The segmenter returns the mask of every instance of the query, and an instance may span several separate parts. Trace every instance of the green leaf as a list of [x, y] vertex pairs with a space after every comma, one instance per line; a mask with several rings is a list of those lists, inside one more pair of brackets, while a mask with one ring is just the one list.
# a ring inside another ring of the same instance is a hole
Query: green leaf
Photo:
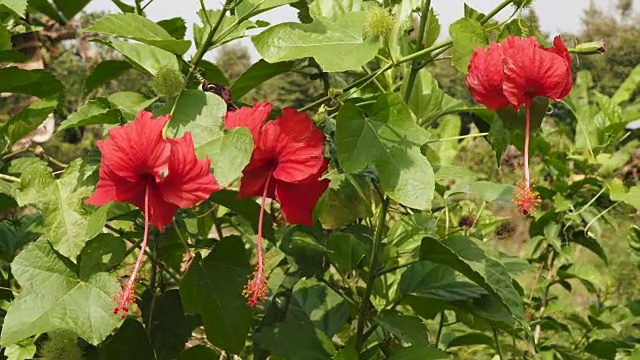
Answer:
[[4, 138], [7, 142], [7, 148], [36, 129], [49, 117], [58, 105], [58, 102], [54, 100], [41, 100], [31, 104], [23, 109], [3, 125], [0, 128], [0, 136]]
[[613, 179], [609, 185], [610, 191], [610, 197], [612, 201], [621, 201], [626, 203], [630, 205], [639, 210], [640, 210], [640, 186], [633, 186], [627, 191], [624, 186], [621, 180], [616, 178], [617, 179]]
[[110, 0], [124, 13], [134, 13], [136, 10], [135, 6], [132, 6], [127, 4], [120, 0]]
[[447, 345], [447, 349], [454, 347], [476, 345], [486, 345], [490, 347], [494, 347], [495, 343], [494, 339], [492, 337], [482, 333], [469, 333], [462, 335], [458, 336], [451, 340]]
[[420, 297], [449, 301], [460, 301], [478, 298], [487, 293], [484, 289], [474, 284], [459, 278], [456, 274], [453, 269], [447, 266], [433, 263], [428, 261], [422, 261], [412, 265], [402, 274], [398, 287], [399, 293], [412, 295]]
[[90, 93], [99, 88], [106, 83], [117, 78], [125, 73], [132, 68], [131, 64], [125, 61], [119, 60], [105, 60], [96, 65], [91, 74], [85, 79], [84, 86], [84, 94], [85, 96]]
[[94, 274], [85, 281], [80, 280], [77, 276], [53, 250], [46, 241], [41, 240], [31, 245], [19, 254], [11, 265], [12, 272], [22, 289], [21, 293], [11, 305], [4, 320], [1, 337], [3, 346], [10, 345], [30, 336], [54, 330], [70, 330], [95, 346], [107, 337], [120, 319], [113, 315], [113, 295], [121, 288], [117, 280], [107, 273]]
[[449, 26], [449, 31], [453, 44], [453, 56], [452, 63], [459, 71], [466, 74], [468, 71], [468, 66], [471, 55], [478, 46], [487, 46], [489, 42], [483, 26], [476, 20], [468, 18], [461, 18]]
[[191, 41], [174, 39], [163, 27], [144, 17], [133, 13], [125, 14], [110, 14], [97, 20], [93, 25], [83, 31], [102, 33], [142, 42], [173, 53], [179, 55], [184, 55], [189, 49], [191, 45]]
[[632, 96], [640, 84], [640, 65], [637, 65], [631, 72], [629, 75], [622, 83], [611, 98], [612, 102], [617, 105], [619, 105], [629, 100]]
[[123, 91], [111, 94], [108, 98], [109, 102], [121, 110], [125, 118], [130, 121], [141, 111], [152, 105], [157, 99], [157, 97], [149, 99], [144, 95], [137, 92]]
[[100, 346], [100, 354], [101, 358], [106, 359], [133, 360], [155, 360], [153, 349], [148, 341], [144, 327], [139, 321], [127, 317], [116, 334]]
[[[418, 125], [430, 124], [437, 119], [445, 114], [464, 111], [467, 107], [464, 103], [444, 93], [440, 88], [437, 82], [430, 72], [426, 69], [421, 69], [415, 82], [408, 105], [412, 112], [418, 119]], [[403, 85], [405, 89], [407, 85], [406, 79]]]
[[82, 279], [87, 279], [92, 275], [97, 273], [110, 271], [118, 266], [127, 254], [127, 248], [124, 240], [111, 234], [102, 233], [86, 243], [79, 256], [79, 277]]
[[261, 59], [250, 67], [236, 80], [231, 88], [232, 99], [237, 100], [241, 98], [257, 86], [274, 77], [292, 70], [297, 62], [289, 61], [269, 63]]
[[201, 259], [199, 253], [195, 258], [180, 285], [180, 290], [183, 306], [186, 312], [201, 315], [207, 336], [208, 341], [215, 346], [232, 353], [239, 353], [243, 348], [251, 323], [251, 312], [242, 294], [248, 276], [251, 272], [251, 266], [243, 242], [239, 237], [231, 236], [216, 244], [206, 258]]
[[571, 241], [586, 248], [591, 251], [595, 254], [607, 264], [608, 264], [608, 259], [606, 253], [598, 241], [593, 237], [589, 235], [584, 233], [584, 231], [574, 231], [570, 237]]
[[249, 19], [259, 14], [284, 5], [296, 2], [297, 0], [244, 0], [239, 3], [235, 9], [236, 13], [236, 16], [240, 18]]
[[33, 167], [26, 170], [22, 175], [20, 189], [17, 195], [17, 201], [21, 206], [34, 205], [41, 209], [44, 217], [44, 236], [58, 252], [74, 261], [88, 240], [87, 233], [90, 225], [88, 219], [89, 212], [84, 209], [84, 199], [90, 195], [93, 189], [87, 184], [83, 183], [80, 171], [82, 161], [78, 160], [71, 163], [59, 179], [55, 178], [49, 168], [39, 167]]
[[490, 203], [501, 204], [511, 204], [514, 196], [514, 191], [515, 187], [513, 185], [489, 182], [490, 181], [480, 181], [469, 184], [464, 184], [457, 186], [452, 189], [445, 192], [444, 197], [447, 198], [454, 194], [462, 193], [469, 194], [473, 194]]
[[584, 349], [585, 352], [593, 355], [600, 359], [608, 359], [612, 360], [615, 359], [619, 349], [630, 349], [634, 346], [624, 341], [609, 340], [595, 339], [589, 342]]
[[104, 97], [89, 101], [61, 123], [56, 132], [60, 132], [66, 129], [98, 124], [116, 124], [120, 123], [120, 110], [111, 108], [111, 104]]
[[325, 177], [330, 180], [328, 188], [320, 199], [316, 207], [318, 218], [324, 229], [337, 229], [348, 225], [359, 219], [371, 217], [372, 213], [368, 195], [373, 191], [370, 183], [362, 176], [358, 175], [340, 174], [334, 172]]
[[37, 349], [34, 343], [34, 339], [30, 339], [20, 343], [27, 343], [25, 344], [15, 344], [7, 346], [4, 350], [4, 354], [8, 360], [24, 360], [33, 359]]
[[330, 359], [335, 350], [331, 342], [321, 330], [315, 328], [313, 323], [305, 311], [298, 306], [297, 301], [292, 301], [288, 309], [286, 316], [283, 321], [260, 329], [254, 336], [255, 344], [260, 348], [269, 350], [272, 357], [276, 357], [286, 359], [323, 360]]
[[309, 9], [312, 15], [324, 17], [330, 19], [334, 19], [344, 14], [352, 12], [359, 12], [365, 10], [362, 0], [317, 0], [309, 4]]
[[379, 172], [380, 180], [383, 190], [393, 199], [398, 202], [410, 207], [422, 210], [430, 208], [432, 200], [434, 195], [435, 183], [433, 170], [428, 160], [421, 153], [418, 148], [406, 149], [399, 147], [394, 147], [385, 152], [376, 160], [375, 164], [376, 168]]
[[225, 134], [217, 137], [203, 144], [197, 148], [197, 154], [200, 159], [207, 155], [211, 160], [211, 166], [214, 172], [216, 179], [220, 186], [224, 187], [230, 184], [242, 176], [242, 171], [249, 162], [253, 151], [253, 138], [248, 129], [239, 127], [231, 130]]
[[11, 36], [10, 32], [5, 28], [4, 27], [0, 28], [0, 51], [10, 51], [12, 48]]
[[284, 23], [273, 26], [258, 35], [252, 37], [252, 42], [261, 56], [268, 62], [272, 63], [309, 57], [313, 57], [326, 72], [336, 72], [352, 70], [358, 70], [375, 56], [379, 47], [378, 41], [374, 39], [364, 39], [363, 34], [363, 26], [366, 14], [362, 12], [351, 12], [336, 17], [334, 21], [318, 16], [311, 24], [289, 23]]
[[363, 170], [367, 166], [374, 165], [378, 171], [382, 188], [395, 200], [413, 208], [424, 209], [430, 207], [435, 185], [433, 171], [429, 162], [420, 152], [419, 147], [429, 139], [425, 130], [415, 124], [407, 107], [398, 94], [386, 94], [378, 99], [372, 110], [370, 115], [366, 115], [352, 103], [345, 104], [338, 114], [336, 126], [336, 141], [338, 158], [343, 169], [352, 173]]
[[[144, 324], [148, 324], [151, 320], [150, 326], [152, 330], [150, 334], [151, 344], [155, 350], [157, 360], [175, 360], [188, 342], [196, 325], [195, 319], [186, 316], [183, 309], [178, 289], [171, 289], [159, 294], [154, 294], [150, 291], [145, 291], [141, 306]], [[152, 309], [153, 315], [150, 314]]]
[[417, 316], [403, 315], [391, 315], [389, 314], [376, 319], [375, 321], [385, 330], [397, 336], [397, 338], [405, 343], [408, 343], [415, 346], [427, 346], [429, 343], [429, 334], [426, 326]]
[[423, 346], [419, 345], [415, 345], [403, 348], [394, 351], [386, 360], [412, 360], [419, 359], [423, 360], [442, 359], [449, 359], [452, 357], [445, 352], [436, 348]]
[[100, 41], [101, 44], [112, 48], [121, 54], [133, 65], [142, 72], [152, 76], [156, 74], [158, 70], [164, 67], [179, 70], [179, 64], [175, 55], [170, 52], [142, 43], [133, 43], [122, 41], [113, 40], [109, 42]]
[[342, 297], [325, 285], [314, 279], [306, 279], [298, 282], [294, 288], [293, 297], [301, 309], [303, 309], [316, 328], [322, 330], [327, 337], [330, 338], [339, 332], [349, 319], [350, 310], [350, 306]]
[[493, 258], [488, 256], [482, 248], [476, 242], [469, 238], [461, 236], [454, 236], [441, 241], [428, 237], [423, 238], [421, 249], [421, 257], [432, 262], [448, 266], [459, 272], [472, 281], [498, 297], [502, 305], [508, 309], [515, 320], [521, 323], [525, 323], [522, 299], [513, 284], [513, 280], [503, 264]]
[[[242, 217], [250, 223], [255, 233], [257, 234], [260, 205], [253, 200], [254, 199], [246, 198], [238, 199], [238, 192], [229, 190], [221, 190], [216, 192], [215, 192], [210, 196], [210, 200], [220, 205], [229, 209]], [[270, 216], [265, 216], [263, 224], [263, 237], [271, 241], [275, 239], [273, 228], [273, 222]]]
[[331, 252], [329, 255], [330, 260], [336, 267], [340, 271], [344, 274], [346, 274], [357, 269], [359, 264], [365, 257], [367, 253], [368, 247], [352, 234], [336, 232], [331, 234], [327, 240], [327, 247]]
[[0, 0], [0, 12], [8, 12], [6, 11], [12, 12], [21, 17], [25, 16], [26, 9], [28, 4], [27, 0]]
[[187, 349], [180, 353], [178, 360], [208, 360], [213, 359], [221, 355], [209, 347], [204, 345], [197, 345]]
[[[169, 122], [165, 131], [166, 135], [173, 138], [182, 136], [185, 132], [190, 131], [192, 135], [196, 149], [210, 141], [212, 139], [222, 134], [224, 127], [223, 118], [226, 113], [227, 109], [226, 103], [218, 96], [212, 93], [195, 90], [187, 90], [182, 93], [178, 99], [172, 119]], [[168, 113], [173, 105], [173, 99], [171, 99], [166, 106], [159, 110], [156, 115]]]
[[31, 214], [29, 215], [24, 215], [10, 222], [6, 221], [0, 222], [0, 254], [4, 261], [11, 262], [21, 249], [28, 244], [38, 239], [42, 233], [42, 227], [43, 219], [40, 214]]
[[56, 6], [59, 11], [64, 15], [67, 20], [70, 20], [84, 8], [91, 0], [53, 0], [53, 2]]
[[184, 19], [179, 17], [175, 17], [173, 18], [167, 19], [156, 22], [160, 26], [166, 31], [175, 39], [181, 40], [185, 38], [187, 28], [186, 23]]
[[206, 60], [202, 60], [199, 67], [202, 77], [207, 80], [211, 83], [217, 83], [221, 84], [225, 86], [230, 86], [230, 83], [226, 76], [220, 68], [214, 64]]
[[341, 165], [346, 171], [353, 172], [360, 171], [377, 160], [382, 153], [389, 152], [389, 148], [398, 146], [417, 147], [428, 141], [429, 135], [425, 130], [415, 124], [408, 108], [398, 94], [385, 94], [378, 99], [373, 108], [370, 115], [364, 114], [354, 103], [346, 103], [339, 112], [336, 123], [336, 132], [337, 154]]
[[52, 73], [44, 70], [24, 70], [13, 66], [0, 69], [0, 92], [21, 93], [35, 96], [44, 99], [62, 94], [63, 90], [63, 85]]
[[31, 7], [56, 21], [57, 23], [62, 24], [66, 24], [66, 21], [54, 6], [47, 0], [29, 0], [28, 2], [30, 7]]

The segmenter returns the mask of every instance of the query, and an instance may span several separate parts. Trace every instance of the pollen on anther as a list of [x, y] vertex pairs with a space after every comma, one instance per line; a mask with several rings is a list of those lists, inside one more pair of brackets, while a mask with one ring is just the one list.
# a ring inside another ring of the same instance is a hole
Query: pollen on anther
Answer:
[[243, 296], [248, 297], [247, 305], [250, 307], [255, 307], [259, 302], [267, 299], [267, 281], [263, 273], [257, 271], [249, 276], [250, 279], [243, 291]]
[[514, 193], [515, 197], [513, 200], [513, 202], [518, 208], [521, 213], [526, 216], [529, 215], [535, 215], [536, 208], [541, 202], [538, 192], [533, 189], [533, 185], [528, 184], [523, 180], [518, 182]]

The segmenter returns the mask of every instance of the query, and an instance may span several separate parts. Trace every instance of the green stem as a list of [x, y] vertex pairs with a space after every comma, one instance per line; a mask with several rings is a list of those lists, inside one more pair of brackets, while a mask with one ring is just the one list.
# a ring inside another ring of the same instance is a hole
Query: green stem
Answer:
[[498, 353], [499, 359], [501, 360], [504, 358], [502, 353], [501, 346], [500, 344], [498, 335], [497, 330], [493, 325], [492, 327], [493, 333], [495, 344], [496, 342], [496, 349]]
[[230, 5], [233, 3], [233, 0], [226, 0], [215, 24], [210, 28], [205, 40], [197, 50], [191, 63], [191, 67], [185, 79], [185, 86], [181, 88], [181, 89], [177, 96], [171, 111], [171, 115], [173, 115], [180, 97], [198, 69], [200, 63], [206, 53], [213, 44], [213, 40], [215, 35], [222, 23]]
[[428, 141], [426, 144], [428, 144], [440, 142], [453, 140], [457, 140], [469, 138], [480, 137], [486, 136], [490, 133], [486, 132], [484, 133], [471, 134], [460, 136], [450, 137], [433, 140]]
[[506, 7], [512, 3], [512, 0], [504, 0], [504, 1], [491, 11], [485, 15], [485, 17], [481, 20], [480, 21], [481, 25], [486, 23], [501, 11]]
[[441, 338], [443, 327], [444, 329], [445, 312], [441, 310], [440, 317], [437, 333], [436, 336], [435, 347], [437, 348], [439, 344]]
[[4, 174], [0, 174], [0, 179], [6, 180], [14, 182], [20, 182], [20, 179], [9, 175]]
[[356, 351], [360, 353], [364, 343], [365, 337], [363, 336], [368, 313], [370, 309], [370, 298], [372, 293], [377, 271], [378, 262], [377, 259], [380, 246], [382, 242], [384, 230], [389, 203], [388, 197], [384, 197], [382, 203], [374, 233], [373, 242], [369, 267], [369, 272], [364, 293], [362, 299], [357, 320], [356, 333]]
[[[428, 27], [430, 10], [431, 6], [431, 0], [424, 0], [422, 7], [421, 17], [420, 21], [419, 30], [416, 49], [419, 51], [424, 49], [424, 39], [425, 31]], [[414, 61], [411, 68], [407, 81], [407, 85], [405, 89], [404, 99], [407, 104], [410, 99], [417, 75], [421, 67], [417, 61]]]
[[[153, 262], [157, 264], [163, 270], [177, 283], [179, 284], [180, 280], [179, 276], [175, 274], [173, 269], [169, 267], [165, 264], [157, 259], [151, 251], [147, 248], [145, 252], [147, 257]], [[125, 240], [136, 247], [139, 247], [141, 243], [128, 237], [124, 232], [108, 224], [105, 224], [105, 228], [117, 234]]]

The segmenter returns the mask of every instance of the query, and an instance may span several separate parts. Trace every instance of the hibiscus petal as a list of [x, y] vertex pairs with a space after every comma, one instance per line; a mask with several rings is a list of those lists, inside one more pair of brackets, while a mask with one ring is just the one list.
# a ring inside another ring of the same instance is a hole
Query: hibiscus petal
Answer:
[[305, 113], [300, 113], [291, 108], [285, 108], [279, 118], [264, 125], [256, 150], [272, 155], [275, 159], [277, 165], [273, 173], [274, 178], [288, 182], [295, 182], [303, 180], [318, 172], [325, 161], [323, 153], [324, 141], [324, 135]]
[[309, 226], [313, 225], [312, 217], [313, 211], [319, 199], [327, 188], [329, 183], [328, 179], [318, 180], [327, 167], [326, 162], [322, 167], [320, 172], [308, 180], [297, 183], [292, 183], [276, 180], [275, 193], [276, 199], [280, 205], [280, 208], [286, 220], [291, 224], [301, 224]]
[[255, 102], [253, 107], [243, 107], [235, 111], [227, 112], [224, 119], [225, 126], [227, 130], [237, 127], [247, 127], [253, 136], [254, 140], [258, 138], [261, 128], [267, 120], [272, 109], [272, 105], [266, 101], [261, 103]]
[[170, 155], [168, 165], [169, 172], [165, 179], [158, 184], [160, 192], [164, 200], [182, 208], [190, 208], [198, 202], [206, 199], [210, 196], [212, 192], [219, 190], [220, 188], [210, 170], [210, 161], [208, 158], [204, 160], [198, 160], [196, 156], [192, 137], [190, 132], [186, 132], [182, 138], [168, 140], [171, 144]]
[[[168, 225], [169, 225], [177, 210], [178, 206], [165, 200], [163, 192], [155, 182], [150, 182], [149, 195], [149, 220], [152, 225], [161, 231]], [[135, 205], [144, 210], [144, 199], [142, 203], [136, 203]]]
[[472, 53], [470, 60], [466, 82], [470, 90], [475, 101], [486, 106], [488, 109], [495, 110], [509, 105], [509, 102], [503, 93], [503, 61], [502, 50], [498, 44], [492, 43], [486, 50], [480, 46]]
[[539, 47], [534, 36], [523, 40], [511, 35], [502, 45], [505, 66], [504, 71], [504, 82], [503, 86], [505, 95], [514, 106], [519, 107], [537, 96], [547, 97], [558, 101], [565, 90], [571, 78], [571, 74], [568, 70], [568, 65], [565, 59], [556, 53], [548, 51]]
[[[239, 198], [258, 196], [262, 196], [264, 192], [264, 187], [267, 180], [273, 174], [274, 164], [269, 158], [260, 158], [254, 151], [254, 155], [249, 163], [243, 171], [243, 175], [240, 183]], [[274, 187], [272, 180], [270, 188], [267, 192], [267, 196], [271, 198], [275, 197], [273, 189]]]
[[133, 182], [119, 176], [106, 164], [102, 164], [100, 171], [100, 178], [97, 184], [95, 191], [85, 202], [92, 205], [101, 206], [111, 201], [118, 202], [126, 202], [134, 204], [139, 203], [144, 201], [145, 182], [141, 180]]
[[107, 166], [119, 176], [131, 182], [140, 181], [140, 175], [148, 173], [158, 176], [167, 168], [170, 146], [162, 136], [162, 131], [165, 125], [170, 120], [170, 115], [153, 119], [151, 113], [143, 111], [139, 113], [133, 122], [124, 125], [110, 128], [108, 140], [96, 142], [102, 154], [102, 164]]

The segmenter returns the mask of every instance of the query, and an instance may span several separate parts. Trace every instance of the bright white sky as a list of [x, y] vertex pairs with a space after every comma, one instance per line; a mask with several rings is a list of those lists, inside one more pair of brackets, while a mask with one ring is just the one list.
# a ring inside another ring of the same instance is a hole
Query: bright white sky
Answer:
[[[536, 0], [534, 7], [540, 18], [542, 30], [552, 34], [565, 31], [572, 32], [579, 30], [583, 11], [589, 4], [589, 0]], [[195, 12], [200, 8], [199, 0], [155, 0], [146, 10], [147, 16], [154, 21], [175, 17], [181, 17], [185, 19], [188, 25], [187, 39], [192, 39], [192, 24], [199, 21]], [[454, 21], [463, 15], [464, 2], [481, 11], [486, 12], [494, 8], [501, 0], [432, 0], [432, 5], [438, 15], [444, 34], [446, 35], [446, 28]], [[282, 22], [297, 21], [297, 11], [289, 6], [285, 6], [257, 16], [259, 18], [267, 21], [272, 24]], [[87, 6], [86, 11], [102, 11], [119, 12], [118, 8], [109, 0], [94, 0]], [[598, 7], [605, 9], [612, 8], [615, 0], [593, 0]], [[220, 9], [224, 0], [204, 0], [205, 6], [214, 9]], [[254, 59], [259, 57], [253, 48], [250, 41], [247, 39], [242, 42], [250, 48]], [[504, 19], [509, 11], [505, 9], [501, 15]], [[130, 0], [124, 1], [132, 4]]]

